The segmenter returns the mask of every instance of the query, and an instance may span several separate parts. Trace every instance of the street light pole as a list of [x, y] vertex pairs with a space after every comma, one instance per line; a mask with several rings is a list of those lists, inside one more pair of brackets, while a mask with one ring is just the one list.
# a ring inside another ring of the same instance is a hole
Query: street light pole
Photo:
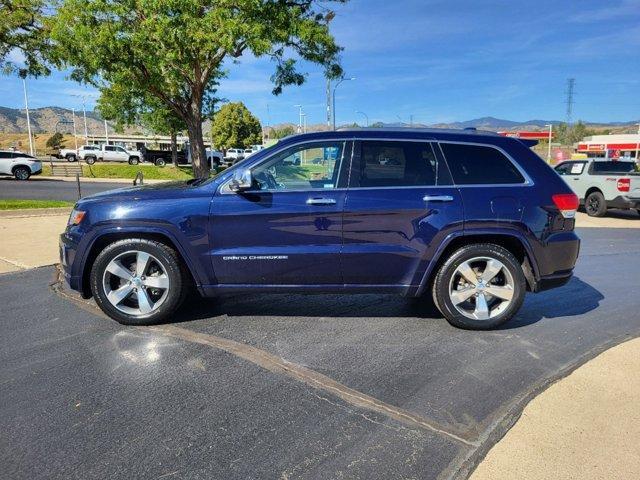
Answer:
[[75, 149], [77, 152], [78, 148], [78, 143], [76, 127], [75, 118], [75, 108], [72, 108], [72, 114], [73, 132], [75, 144]]
[[303, 113], [303, 105], [297, 104], [299, 105], [294, 105], [294, 106], [299, 108], [299, 118], [298, 129], [297, 133], [302, 133]]
[[27, 124], [29, 141], [30, 155], [34, 156], [33, 142], [31, 130], [30, 119], [28, 104], [28, 100], [26, 83], [26, 79], [23, 77], [23, 84], [25, 104], [25, 108], [27, 120]]
[[549, 127], [548, 144], [548, 151], [547, 162], [550, 163], [551, 159], [551, 152], [552, 132], [552, 128], [553, 128], [552, 124], [548, 124], [547, 126]]
[[332, 108], [333, 124], [333, 130], [336, 130], [336, 91], [338, 87], [343, 81], [347, 80], [352, 81], [356, 79], [357, 78], [353, 77], [348, 78], [342, 77], [336, 84], [333, 90]]
[[368, 115], [364, 112], [360, 111], [356, 111], [356, 114], [360, 114], [364, 116], [366, 119], [366, 127], [369, 127], [369, 119]]
[[83, 95], [82, 99], [83, 111], [84, 127], [85, 145], [88, 145], [88, 131], [87, 124], [86, 111], [85, 102], [85, 98]]
[[107, 144], [108, 146], [109, 142], [108, 129], [107, 121], [105, 118], [104, 122], [105, 134], [105, 144]]
[[636, 148], [636, 163], [640, 168], [640, 123], [638, 123], [638, 138]]
[[302, 114], [303, 121], [303, 125], [302, 130], [303, 128], [303, 133], [307, 133], [307, 117], [305, 113]]

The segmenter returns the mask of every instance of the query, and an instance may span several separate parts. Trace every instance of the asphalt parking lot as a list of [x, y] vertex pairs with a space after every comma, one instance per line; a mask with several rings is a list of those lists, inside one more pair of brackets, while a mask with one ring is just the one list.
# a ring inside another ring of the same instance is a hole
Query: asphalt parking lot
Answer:
[[640, 247], [637, 229], [579, 229], [583, 244], [575, 278], [563, 288], [528, 297], [519, 315], [499, 331], [467, 332], [450, 327], [429, 305], [392, 296], [288, 295], [235, 296], [213, 301], [189, 301], [172, 324], [148, 328], [123, 327], [99, 314], [89, 303], [80, 303], [56, 291], [53, 266], [0, 276], [0, 467], [5, 478], [426, 478], [465, 478], [485, 453], [515, 421], [525, 404], [546, 386], [605, 349], [640, 334], [640, 299], [635, 288], [640, 276]]

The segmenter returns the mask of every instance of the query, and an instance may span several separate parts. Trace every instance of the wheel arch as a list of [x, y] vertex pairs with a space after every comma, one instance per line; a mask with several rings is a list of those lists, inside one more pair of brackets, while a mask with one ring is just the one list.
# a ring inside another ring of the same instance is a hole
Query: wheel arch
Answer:
[[538, 267], [531, 247], [525, 238], [515, 232], [476, 232], [466, 234], [460, 233], [451, 235], [445, 239], [431, 261], [416, 292], [416, 297], [430, 291], [435, 273], [451, 254], [456, 250], [467, 245], [483, 243], [491, 243], [502, 247], [512, 253], [521, 264], [527, 283], [527, 291], [535, 291], [538, 277]]
[[598, 187], [596, 186], [591, 186], [586, 190], [584, 198], [584, 201], [586, 201], [586, 198], [591, 194], [595, 192], [598, 192], [604, 195], [603, 191]]
[[26, 168], [31, 174], [32, 172], [32, 170], [30, 166], [25, 164], [16, 164], [11, 167], [11, 173], [14, 174], [15, 174], [16, 169], [21, 168]]
[[138, 238], [148, 240], [153, 240], [163, 244], [173, 249], [181, 260], [193, 283], [198, 288], [200, 288], [201, 283], [196, 272], [183, 249], [179, 241], [166, 231], [155, 230], [129, 229], [128, 230], [108, 231], [99, 234], [88, 247], [83, 261], [81, 273], [81, 295], [85, 298], [91, 298], [91, 291], [89, 283], [89, 277], [92, 266], [99, 253], [108, 245], [117, 241], [132, 238]]

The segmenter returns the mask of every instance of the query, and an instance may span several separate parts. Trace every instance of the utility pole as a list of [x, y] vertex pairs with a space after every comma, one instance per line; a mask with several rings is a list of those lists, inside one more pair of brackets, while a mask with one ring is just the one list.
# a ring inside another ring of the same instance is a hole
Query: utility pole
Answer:
[[26, 83], [26, 79], [23, 77], [23, 84], [25, 104], [25, 108], [27, 120], [27, 124], [29, 141], [30, 155], [34, 155], [33, 141], [32, 137], [30, 121], [30, 117], [28, 105], [28, 100]]
[[77, 152], [78, 148], [78, 143], [76, 127], [75, 118], [75, 108], [72, 108], [72, 114], [73, 132], [75, 144], [75, 149]]
[[107, 144], [108, 146], [109, 142], [108, 129], [107, 121], [105, 118], [104, 122], [105, 134], [105, 144]]
[[567, 125], [570, 129], [572, 122], [573, 118], [574, 96], [575, 78], [570, 78], [567, 80], [566, 103], [566, 117]]
[[303, 129], [303, 133], [307, 133], [307, 117], [305, 113], [303, 113], [302, 116], [303, 120], [303, 124], [302, 129]]
[[638, 123], [638, 133], [637, 131], [638, 136], [636, 148], [636, 163], [640, 168], [640, 123]]

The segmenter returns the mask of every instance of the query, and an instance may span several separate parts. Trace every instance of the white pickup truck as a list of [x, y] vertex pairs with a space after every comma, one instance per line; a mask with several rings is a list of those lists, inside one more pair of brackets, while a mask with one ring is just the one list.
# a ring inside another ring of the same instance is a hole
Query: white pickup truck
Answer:
[[566, 160], [553, 168], [561, 176], [577, 195], [589, 216], [600, 217], [605, 215], [608, 208], [629, 209], [636, 209], [640, 214], [640, 175], [636, 162], [626, 160], [614, 161], [602, 159]]
[[93, 164], [97, 161], [126, 162], [132, 165], [137, 165], [141, 160], [143, 158], [141, 152], [127, 150], [123, 147], [114, 145], [93, 146], [87, 145], [80, 148], [77, 155], [88, 164]]

